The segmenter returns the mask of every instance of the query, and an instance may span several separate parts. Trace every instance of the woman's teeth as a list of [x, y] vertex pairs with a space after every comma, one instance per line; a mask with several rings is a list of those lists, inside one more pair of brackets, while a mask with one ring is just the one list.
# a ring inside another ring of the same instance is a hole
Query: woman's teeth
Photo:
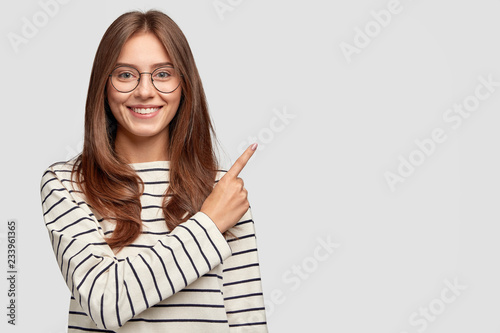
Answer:
[[140, 114], [147, 114], [155, 112], [159, 110], [161, 108], [129, 108], [133, 111]]

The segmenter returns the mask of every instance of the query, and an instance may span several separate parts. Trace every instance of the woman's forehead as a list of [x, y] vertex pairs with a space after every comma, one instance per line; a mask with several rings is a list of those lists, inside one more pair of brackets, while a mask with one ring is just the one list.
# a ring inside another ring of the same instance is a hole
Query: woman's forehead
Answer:
[[141, 32], [133, 35], [126, 41], [121, 50], [117, 60], [117, 64], [124, 64], [147, 69], [155, 68], [164, 65], [173, 65], [167, 51], [161, 41], [151, 32]]

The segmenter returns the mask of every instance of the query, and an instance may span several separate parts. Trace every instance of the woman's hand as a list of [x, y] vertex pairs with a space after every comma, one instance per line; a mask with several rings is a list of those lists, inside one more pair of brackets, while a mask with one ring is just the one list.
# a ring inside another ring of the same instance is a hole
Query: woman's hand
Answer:
[[249, 203], [247, 199], [247, 191], [244, 187], [243, 180], [237, 176], [245, 166], [250, 158], [254, 153], [257, 147], [257, 143], [254, 143], [246, 149], [214, 187], [211, 194], [207, 197], [202, 206], [200, 211], [208, 215], [222, 233], [235, 225], [241, 218], [249, 208]]

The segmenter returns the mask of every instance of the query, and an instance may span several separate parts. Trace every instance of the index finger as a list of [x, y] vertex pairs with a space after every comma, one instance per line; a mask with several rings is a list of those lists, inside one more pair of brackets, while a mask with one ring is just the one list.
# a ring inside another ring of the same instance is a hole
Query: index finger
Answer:
[[227, 172], [226, 175], [228, 174], [236, 178], [247, 163], [250, 158], [254, 153], [256, 149], [258, 144], [254, 143], [245, 150], [235, 162]]

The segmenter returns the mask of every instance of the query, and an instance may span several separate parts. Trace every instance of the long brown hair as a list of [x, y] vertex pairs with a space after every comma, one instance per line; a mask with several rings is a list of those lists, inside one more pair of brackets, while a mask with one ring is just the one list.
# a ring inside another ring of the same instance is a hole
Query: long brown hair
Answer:
[[175, 116], [168, 125], [170, 165], [169, 187], [163, 202], [162, 208], [168, 228], [172, 229], [200, 210], [204, 201], [213, 189], [216, 173], [219, 167], [212, 140], [217, 140], [208, 110], [206, 99], [199, 74], [189, 45], [183, 33], [174, 21], [164, 13], [156, 10], [150, 10], [146, 12], [132, 11], [121, 15], [111, 24], [103, 36], [96, 53], [90, 79], [85, 112], [85, 130], [83, 151], [77, 158], [72, 171], [90, 206], [98, 212], [103, 218], [116, 220], [116, 226], [111, 236], [105, 240], [113, 248], [120, 249], [134, 241], [140, 234], [142, 229], [140, 197], [144, 189], [144, 184], [137, 174], [114, 150], [117, 122], [111, 112], [105, 93], [108, 76], [114, 67], [124, 43], [136, 32], [151, 32], [162, 42], [176, 70], [182, 75], [181, 85], [182, 93], [179, 107]]

